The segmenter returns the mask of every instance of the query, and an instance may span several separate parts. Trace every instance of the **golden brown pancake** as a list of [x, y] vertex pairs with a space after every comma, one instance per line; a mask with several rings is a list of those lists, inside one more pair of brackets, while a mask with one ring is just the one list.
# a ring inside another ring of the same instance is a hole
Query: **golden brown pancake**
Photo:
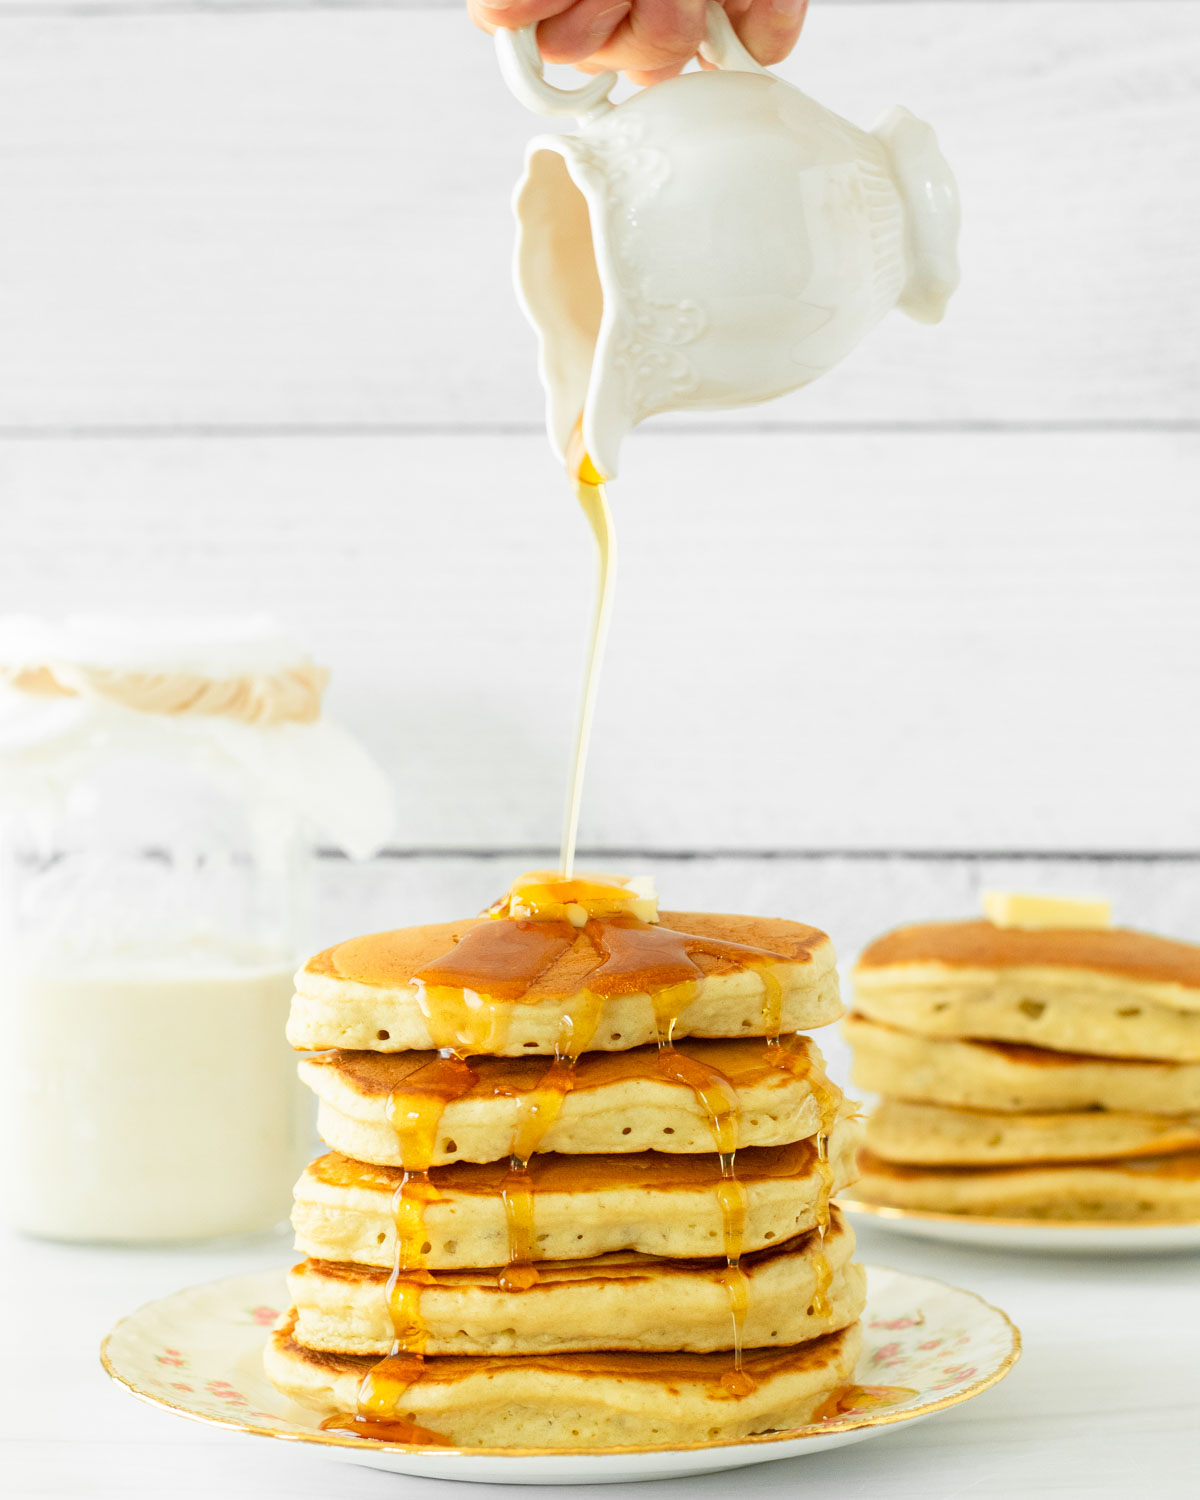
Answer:
[[[586, 1050], [613, 1051], [655, 1043], [664, 1027], [650, 996], [680, 990], [680, 970], [653, 958], [625, 963], [601, 957], [590, 931], [555, 922], [520, 922], [480, 918], [355, 938], [317, 955], [298, 973], [287, 1037], [300, 1050], [344, 1049], [386, 1051], [424, 1050], [451, 1047], [471, 1053], [511, 1056], [553, 1053], [562, 1040], [564, 1011], [587, 1032]], [[833, 949], [827, 935], [803, 924], [777, 919], [701, 913], [663, 913], [648, 943], [664, 944], [668, 934], [691, 934], [698, 944], [739, 945], [752, 951], [740, 957], [689, 950], [688, 973], [704, 980], [690, 996], [680, 996], [671, 1020], [674, 1036], [757, 1036], [808, 1029], [836, 1019], [841, 1014]], [[493, 929], [488, 938], [502, 946], [486, 986], [466, 981], [453, 959], [484, 923]], [[444, 991], [456, 988], [484, 995], [483, 1005], [468, 999], [448, 1008]], [[600, 933], [629, 932], [618, 924], [599, 924]], [[752, 965], [769, 970], [769, 981]]]
[[1017, 1044], [919, 1036], [852, 1013], [842, 1024], [843, 1034], [853, 1051], [852, 1080], [866, 1090], [917, 1102], [1003, 1111], [1044, 1111], [1105, 1109], [1156, 1113], [1160, 1115], [1200, 1113], [1200, 1063], [1174, 1063], [1157, 1060], [1109, 1058], [1086, 1054], [1059, 1052]]
[[1200, 1061], [1200, 947], [1121, 929], [1032, 931], [996, 927], [985, 921], [927, 924], [901, 929], [869, 945], [854, 971], [856, 1009], [875, 1020], [926, 1036], [1006, 1041], [1069, 1052], [1187, 1062]]
[[[691, 1087], [665, 1070], [656, 1046], [622, 1052], [585, 1054], [574, 1067], [573, 1084], [540, 1142], [540, 1149], [570, 1154], [657, 1151], [676, 1153], [708, 1152], [714, 1149], [714, 1127], [707, 1108]], [[761, 1039], [680, 1042], [676, 1054], [714, 1071], [732, 1094], [736, 1117], [734, 1146], [775, 1145], [812, 1137], [822, 1126], [823, 1058], [812, 1040], [796, 1036], [775, 1049]], [[300, 1075], [321, 1100], [320, 1129], [326, 1142], [355, 1159], [405, 1166], [405, 1138], [390, 1122], [418, 1099], [422, 1079], [430, 1077], [433, 1053], [336, 1052], [301, 1061]], [[433, 1136], [432, 1163], [499, 1160], [512, 1154], [519, 1127], [547, 1074], [547, 1060], [540, 1055], [517, 1058], [475, 1058], [470, 1065], [476, 1080], [467, 1094], [446, 1100]]]
[[[852, 1382], [861, 1347], [861, 1328], [856, 1324], [797, 1347], [747, 1351], [744, 1367], [756, 1386], [750, 1394], [732, 1400], [721, 1382], [731, 1369], [729, 1354], [598, 1353], [550, 1356], [427, 1359], [421, 1380], [406, 1390], [396, 1416], [436, 1432], [454, 1446], [559, 1449], [631, 1446], [666, 1447], [695, 1442], [730, 1441], [807, 1424], [835, 1390]], [[298, 1403], [321, 1412], [354, 1411], [360, 1385], [373, 1359], [311, 1351], [294, 1341], [291, 1315], [269, 1341], [263, 1361], [270, 1381]]]
[[1043, 1162], [1069, 1162], [1200, 1150], [1200, 1115], [1175, 1117], [1119, 1111], [1079, 1111], [1024, 1113], [975, 1110], [908, 1102], [884, 1098], [866, 1121], [866, 1145], [875, 1155], [889, 1161], [916, 1165], [991, 1166]]
[[1129, 929], [1029, 929], [1000, 927], [984, 919], [907, 925], [874, 940], [862, 953], [856, 967], [864, 970], [928, 964], [943, 967], [975, 969], [1029, 968], [1080, 969], [1150, 983], [1170, 984], [1194, 993], [1179, 1004], [1200, 1010], [1200, 946]]
[[[420, 1273], [419, 1313], [428, 1354], [483, 1355], [624, 1349], [698, 1352], [733, 1348], [733, 1330], [725, 1259], [667, 1260], [624, 1251], [583, 1261], [538, 1262], [538, 1281], [528, 1289], [507, 1291], [501, 1273], [477, 1270]], [[798, 1343], [849, 1324], [859, 1316], [865, 1297], [865, 1272], [849, 1262], [854, 1248], [853, 1231], [835, 1210], [824, 1242], [813, 1232], [741, 1258], [749, 1295], [742, 1341], [747, 1348]], [[308, 1259], [292, 1269], [288, 1284], [297, 1310], [296, 1340], [309, 1348], [383, 1356], [391, 1350], [394, 1336], [385, 1269]], [[832, 1275], [827, 1309], [816, 1307], [823, 1259]]]
[[1168, 1222], [1200, 1220], [1200, 1152], [1102, 1161], [985, 1168], [950, 1168], [907, 1166], [886, 1162], [866, 1149], [860, 1155], [861, 1177], [853, 1196], [864, 1202], [930, 1212], [1051, 1220], [1118, 1220]]
[[[578, 1157], [540, 1153], [531, 1159], [533, 1239], [538, 1257], [551, 1260], [586, 1258], [622, 1250], [688, 1258], [720, 1254], [723, 1243], [723, 1217], [717, 1195], [722, 1178], [717, 1156], [648, 1153]], [[297, 1249], [310, 1256], [391, 1268], [397, 1246], [392, 1198], [404, 1175], [398, 1167], [369, 1166], [334, 1152], [311, 1163], [296, 1186], [293, 1220]], [[503, 1266], [510, 1258], [510, 1242], [503, 1191], [509, 1170], [507, 1161], [480, 1165], [465, 1162], [431, 1171], [434, 1199], [423, 1206], [424, 1262], [433, 1269]], [[736, 1154], [737, 1177], [745, 1192], [744, 1248], [750, 1252], [813, 1228], [825, 1187], [813, 1142], [799, 1142], [785, 1146], [745, 1149]], [[861, 1125], [857, 1120], [840, 1122], [831, 1136], [828, 1154], [835, 1194], [853, 1182]]]

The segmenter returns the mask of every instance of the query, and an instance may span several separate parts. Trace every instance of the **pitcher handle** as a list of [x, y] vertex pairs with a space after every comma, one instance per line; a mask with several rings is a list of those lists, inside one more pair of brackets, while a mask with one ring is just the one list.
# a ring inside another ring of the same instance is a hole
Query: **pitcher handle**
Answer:
[[743, 71], [773, 76], [768, 69], [756, 61], [748, 51], [738, 36], [723, 6], [714, 0], [709, 0], [706, 11], [706, 36], [700, 47], [700, 52], [704, 59], [719, 69], [729, 71]]
[[[495, 43], [500, 70], [511, 91], [518, 100], [534, 112], [556, 117], [575, 116], [583, 120], [594, 118], [613, 108], [610, 95], [619, 78], [613, 71], [599, 74], [578, 88], [562, 89], [546, 82], [543, 62], [537, 44], [537, 22], [514, 31], [501, 29], [495, 32]], [[723, 7], [715, 0], [709, 0], [706, 16], [706, 36], [699, 49], [705, 60], [722, 70], [754, 72], [770, 76], [769, 71], [753, 58], [738, 37]]]
[[495, 44], [501, 74], [517, 100], [534, 112], [553, 117], [576, 116], [583, 120], [598, 116], [613, 107], [609, 95], [619, 79], [615, 72], [600, 73], [579, 88], [563, 89], [545, 82], [543, 61], [537, 45], [537, 23], [531, 23], [515, 31], [500, 29], [495, 32]]

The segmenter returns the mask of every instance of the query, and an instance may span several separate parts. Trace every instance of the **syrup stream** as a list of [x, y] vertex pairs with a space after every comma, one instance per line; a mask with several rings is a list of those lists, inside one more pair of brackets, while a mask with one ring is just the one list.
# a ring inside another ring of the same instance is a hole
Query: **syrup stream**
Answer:
[[603, 480], [583, 448], [582, 418], [578, 421], [568, 444], [567, 463], [579, 502], [598, 545], [595, 601], [582, 696], [579, 713], [571, 774], [569, 779], [560, 856], [562, 874], [569, 880], [573, 875], [585, 770], [602, 666], [609, 629], [616, 578], [617, 552], [615, 534]]

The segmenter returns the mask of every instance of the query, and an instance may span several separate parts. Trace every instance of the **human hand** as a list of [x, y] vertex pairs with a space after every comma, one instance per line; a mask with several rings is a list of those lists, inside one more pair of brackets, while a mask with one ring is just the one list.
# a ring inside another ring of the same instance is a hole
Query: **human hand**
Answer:
[[[516, 29], [538, 21], [538, 47], [546, 62], [572, 64], [584, 72], [622, 71], [638, 84], [650, 84], [678, 74], [696, 54], [705, 34], [706, 0], [466, 0], [471, 17], [483, 30]], [[767, 65], [782, 60], [794, 47], [804, 21], [808, 0], [721, 0], [737, 34], [756, 60]]]

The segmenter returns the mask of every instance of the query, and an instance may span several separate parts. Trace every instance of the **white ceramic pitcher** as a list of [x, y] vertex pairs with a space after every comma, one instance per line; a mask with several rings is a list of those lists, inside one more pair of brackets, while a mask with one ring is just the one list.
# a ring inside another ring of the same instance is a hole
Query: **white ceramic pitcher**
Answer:
[[957, 284], [958, 195], [931, 128], [897, 106], [869, 134], [838, 117], [753, 60], [718, 3], [709, 3], [704, 57], [720, 71], [691, 72], [643, 90], [615, 107], [609, 99], [617, 75], [601, 74], [577, 89], [561, 90], [545, 82], [534, 27], [496, 34], [501, 69], [515, 95], [536, 112], [579, 117], [579, 133], [533, 138], [514, 201], [518, 225], [515, 270], [518, 298], [538, 333], [550, 439], [560, 457], [581, 414], [586, 451], [604, 478], [616, 475], [621, 441], [629, 430], [654, 413], [759, 403], [808, 383], [834, 365], [895, 305], [919, 321], [937, 322]]

